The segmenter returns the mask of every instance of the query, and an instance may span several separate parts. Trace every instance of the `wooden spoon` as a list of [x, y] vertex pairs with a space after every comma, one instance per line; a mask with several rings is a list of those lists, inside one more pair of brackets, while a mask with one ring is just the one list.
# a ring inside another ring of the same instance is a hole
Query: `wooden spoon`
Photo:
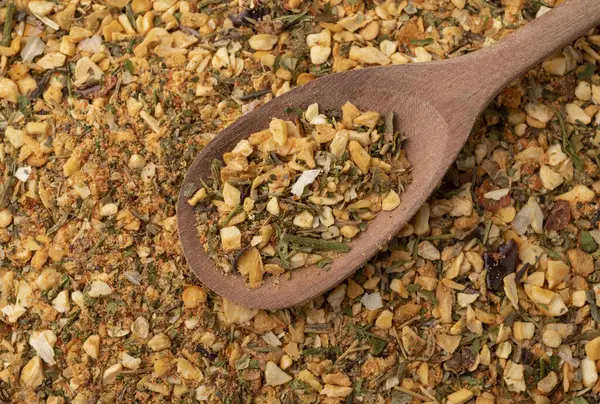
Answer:
[[[432, 63], [399, 65], [355, 70], [323, 77], [280, 96], [237, 120], [204, 148], [191, 165], [179, 195], [177, 210], [179, 234], [185, 256], [192, 270], [202, 282], [215, 292], [246, 307], [273, 309], [297, 305], [330, 289], [352, 274], [371, 257], [407, 223], [439, 183], [465, 143], [475, 121], [493, 97], [520, 75], [600, 23], [600, 2], [596, 0], [569, 0], [495, 44], [462, 57]], [[198, 236], [194, 209], [187, 202], [189, 196], [184, 195], [185, 183], [199, 184], [199, 178], [206, 179], [210, 173], [210, 161], [228, 152], [242, 139], [268, 127], [271, 117], [293, 118], [285, 112], [287, 107], [306, 108], [309, 104], [318, 103], [320, 110], [339, 108], [348, 100], [363, 111], [374, 110], [383, 113], [393, 111], [396, 119], [395, 127], [408, 136], [407, 155], [414, 168], [413, 181], [401, 196], [402, 204], [392, 212], [381, 212], [369, 223], [367, 231], [350, 243], [351, 250], [335, 259], [329, 271], [313, 267], [292, 270], [290, 280], [283, 276], [278, 285], [267, 275], [263, 286], [256, 289], [248, 289], [241, 274], [224, 274], [204, 252]]]

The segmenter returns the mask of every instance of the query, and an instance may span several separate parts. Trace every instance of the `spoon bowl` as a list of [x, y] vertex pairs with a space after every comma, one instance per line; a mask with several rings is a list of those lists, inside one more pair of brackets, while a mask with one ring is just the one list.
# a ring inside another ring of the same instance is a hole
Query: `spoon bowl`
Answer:
[[[190, 168], [184, 182], [198, 184], [198, 178], [207, 178], [210, 174], [210, 163], [213, 157], [218, 156], [234, 148], [239, 141], [268, 126], [271, 118], [293, 119], [295, 114], [284, 112], [291, 106], [304, 109], [313, 103], [317, 103], [321, 110], [337, 109], [349, 100], [362, 110], [381, 104], [392, 108], [381, 113], [394, 112], [394, 127], [407, 136], [407, 156], [419, 156], [411, 161], [413, 168], [413, 180], [401, 196], [402, 204], [392, 212], [379, 212], [375, 219], [369, 222], [367, 230], [350, 243], [351, 250], [335, 259], [328, 271], [313, 266], [290, 271], [290, 278], [283, 277], [277, 284], [273, 277], [266, 277], [263, 286], [249, 291], [241, 274], [226, 274], [216, 267], [212, 261], [205, 253], [197, 232], [194, 208], [187, 204], [187, 198], [181, 194], [178, 203], [178, 219], [180, 237], [190, 268], [201, 268], [196, 273], [209, 288], [247, 307], [276, 308], [298, 304], [333, 287], [353, 273], [359, 265], [371, 257], [407, 223], [425, 200], [448, 167], [439, 165], [439, 161], [452, 137], [448, 123], [431, 103], [397, 91], [383, 81], [369, 80], [371, 76], [364, 71], [341, 73], [359, 84], [348, 89], [329, 76], [307, 84], [275, 99], [252, 113], [252, 119], [240, 119], [222, 132], [218, 137], [223, 141], [209, 143], [196, 158]], [[431, 140], [426, 142], [416, 141], [426, 138]], [[324, 87], [321, 81], [330, 81]], [[468, 135], [469, 125], [464, 127]], [[447, 159], [449, 165], [454, 159]]]
[[[178, 230], [184, 253], [190, 268], [205, 285], [217, 293], [246, 307], [272, 309], [298, 305], [334, 287], [352, 274], [365, 262], [375, 254], [408, 222], [439, 183], [466, 141], [477, 117], [493, 97], [510, 82], [537, 63], [600, 22], [600, 10], [595, 0], [570, 0], [491, 47], [462, 57], [439, 62], [361, 69], [327, 76], [306, 84], [276, 98], [234, 122], [205, 147], [192, 163], [184, 180], [177, 205]], [[199, 184], [199, 178], [208, 179], [212, 160], [233, 149], [240, 140], [268, 127], [271, 118], [293, 119], [293, 113], [285, 111], [290, 107], [306, 109], [310, 104], [317, 103], [320, 110], [339, 109], [349, 100], [362, 111], [374, 110], [383, 114], [394, 112], [394, 128], [407, 136], [406, 152], [413, 169], [413, 179], [401, 196], [401, 205], [390, 212], [379, 212], [374, 220], [368, 222], [368, 228], [349, 244], [351, 250], [335, 258], [329, 270], [307, 267], [290, 271], [278, 280], [268, 275], [260, 288], [249, 289], [240, 273], [225, 274], [206, 254], [198, 236], [195, 209], [187, 203], [186, 183]], [[555, 34], [548, 40], [549, 29]]]

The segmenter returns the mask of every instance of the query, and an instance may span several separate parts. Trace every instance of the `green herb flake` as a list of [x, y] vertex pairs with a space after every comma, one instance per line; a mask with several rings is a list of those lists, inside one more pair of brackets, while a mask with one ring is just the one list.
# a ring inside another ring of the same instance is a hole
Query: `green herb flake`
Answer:
[[16, 7], [15, 2], [11, 0], [7, 3], [3, 31], [3, 38], [0, 42], [0, 46], [6, 47], [10, 45], [12, 39], [11, 35], [13, 24], [13, 19]]
[[417, 284], [411, 284], [405, 287], [409, 293], [412, 293], [420, 290], [421, 288], [421, 286]]
[[600, 323], [600, 311], [597, 305], [596, 306], [596, 301], [595, 294], [593, 290], [588, 290], [586, 293], [586, 301], [589, 303], [590, 307], [590, 314], [592, 318], [596, 323]]
[[596, 65], [591, 63], [586, 63], [584, 68], [578, 74], [578, 78], [581, 80], [587, 80], [591, 79], [596, 70]]
[[124, 66], [125, 70], [132, 74], [134, 73], [134, 66], [131, 60], [127, 59], [126, 61], [125, 59]]
[[328, 251], [335, 251], [346, 252], [350, 250], [350, 248], [347, 244], [339, 242], [330, 241], [319, 239], [288, 234], [282, 236], [283, 241], [302, 246], [312, 247], [319, 250]]
[[581, 247], [584, 251], [588, 253], [592, 253], [596, 251], [598, 249], [598, 245], [588, 231], [584, 230], [580, 232], [580, 243]]
[[548, 256], [549, 258], [556, 259], [560, 259], [562, 255], [552, 249], [548, 248], [544, 248], [544, 250]]
[[470, 386], [472, 387], [481, 385], [483, 384], [483, 380], [478, 378], [475, 378], [471, 376], [467, 376], [460, 378], [464, 381]]
[[306, 385], [305, 384], [302, 380], [297, 379], [293, 379], [289, 384], [290, 389], [293, 390], [302, 390], [306, 389]]
[[425, 46], [433, 43], [435, 39], [431, 38], [427, 38], [422, 40], [417, 40], [413, 39], [409, 42], [413, 45], [421, 46]]
[[250, 358], [246, 356], [243, 357], [235, 361], [234, 364], [236, 370], [243, 370], [248, 368], [250, 363]]
[[28, 98], [28, 97], [20, 95], [17, 99], [19, 111], [24, 115], [28, 115], [29, 111], [30, 102]]
[[321, 268], [325, 268], [329, 266], [333, 261], [331, 258], [324, 258], [317, 262], [317, 267]]
[[108, 304], [107, 302], [106, 310], [107, 314], [115, 314], [118, 310], [118, 305], [114, 302], [109, 302]]
[[418, 293], [421, 293], [425, 298], [426, 299], [435, 305], [436, 305], [439, 303], [433, 291], [423, 290], [422, 290]]
[[572, 161], [574, 166], [578, 171], [582, 171], [584, 167], [584, 163], [582, 159], [577, 155], [573, 145], [569, 139], [563, 115], [550, 104], [550, 107], [555, 113], [558, 119], [560, 129], [562, 137], [562, 144], [564, 152], [569, 156]]
[[371, 346], [372, 350], [371, 351], [373, 355], [378, 355], [384, 350], [387, 345], [387, 341], [380, 338], [370, 337], [367, 339], [367, 343]]

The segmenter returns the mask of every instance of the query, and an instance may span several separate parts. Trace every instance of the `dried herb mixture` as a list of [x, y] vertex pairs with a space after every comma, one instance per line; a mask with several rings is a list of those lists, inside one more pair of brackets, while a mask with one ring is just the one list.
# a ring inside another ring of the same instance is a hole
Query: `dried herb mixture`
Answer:
[[262, 284], [264, 274], [280, 275], [289, 270], [311, 265], [326, 267], [332, 260], [332, 253], [341, 253], [349, 251], [348, 241], [367, 229], [367, 224], [380, 211], [391, 211], [400, 205], [400, 194], [410, 179], [410, 166], [402, 147], [403, 137], [393, 129], [393, 113], [383, 119], [377, 111], [362, 112], [348, 101], [341, 109], [338, 120], [319, 112], [318, 104], [311, 104], [295, 122], [274, 118], [267, 129], [250, 135], [248, 139], [241, 140], [233, 150], [223, 155], [224, 165], [218, 160], [212, 161], [211, 176], [188, 201], [190, 205], [199, 207], [197, 217], [199, 233], [206, 252], [225, 272], [238, 271], [247, 278], [250, 288], [256, 288]]
[[406, 227], [347, 282], [299, 307], [273, 311], [245, 309], [204, 289], [188, 270], [176, 235], [175, 204], [186, 170], [204, 145], [241, 115], [296, 87], [323, 75], [371, 66], [422, 62], [457, 57], [489, 45], [568, 0], [287, 0], [276, 1], [84, 0], [6, 0], [0, 4], [0, 401], [19, 403], [280, 403], [477, 403], [593, 404], [598, 403], [600, 358], [600, 29], [594, 28], [507, 87], [483, 113], [461, 153], [438, 188]]

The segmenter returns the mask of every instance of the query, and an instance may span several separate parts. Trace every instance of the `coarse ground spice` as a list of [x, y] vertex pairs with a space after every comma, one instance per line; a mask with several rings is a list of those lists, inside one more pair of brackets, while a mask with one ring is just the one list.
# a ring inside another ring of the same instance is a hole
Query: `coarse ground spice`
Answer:
[[384, 117], [376, 111], [362, 112], [348, 101], [339, 110], [321, 114], [317, 104], [312, 104], [294, 121], [272, 118], [267, 129], [251, 134], [222, 156], [211, 161], [210, 177], [197, 179], [199, 188], [187, 201], [196, 208], [196, 221], [200, 240], [207, 255], [214, 261], [216, 266], [227, 273], [241, 273], [250, 289], [260, 287], [266, 273], [278, 277], [291, 270], [313, 265], [327, 270], [335, 257], [350, 250], [348, 242], [367, 229], [368, 223], [381, 211], [392, 211], [400, 205], [400, 195], [411, 178], [411, 168], [402, 145], [404, 137], [393, 128], [394, 115], [390, 113]]
[[300, 307], [269, 312], [242, 308], [203, 289], [186, 268], [177, 238], [174, 206], [187, 166], [208, 141], [235, 119], [280, 94], [323, 75], [366, 66], [421, 62], [459, 56], [491, 44], [562, 2], [558, 0], [386, 0], [286, 0], [251, 4], [247, 1], [107, 0], [36, 1], [8, 0], [0, 3], [0, 131], [0, 399], [5, 402], [82, 403], [212, 402], [217, 403], [423, 403], [596, 403], [600, 388], [597, 375], [600, 357], [599, 171], [600, 121], [600, 32], [596, 28], [510, 85], [483, 113], [468, 142], [441, 185], [412, 221], [375, 257], [336, 289]]

